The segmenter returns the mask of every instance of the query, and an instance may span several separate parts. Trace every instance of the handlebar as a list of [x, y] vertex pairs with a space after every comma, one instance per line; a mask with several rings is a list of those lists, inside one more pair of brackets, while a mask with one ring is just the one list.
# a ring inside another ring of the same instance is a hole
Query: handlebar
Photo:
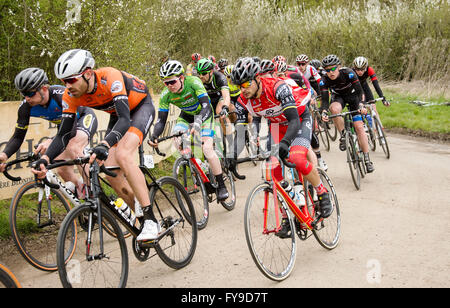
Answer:
[[344, 117], [349, 114], [355, 114], [359, 113], [359, 110], [354, 110], [356, 111], [350, 111], [337, 114], [333, 114], [329, 115], [328, 116], [329, 119], [337, 117]]
[[39, 154], [29, 153], [28, 152], [27, 156], [22, 157], [11, 161], [7, 163], [6, 164], [5, 171], [2, 173], [6, 176], [5, 177], [12, 181], [20, 181], [23, 179], [20, 177], [15, 177], [9, 174], [8, 171], [8, 170], [11, 166], [16, 164], [19, 163], [27, 161], [33, 161], [39, 159], [40, 155]]

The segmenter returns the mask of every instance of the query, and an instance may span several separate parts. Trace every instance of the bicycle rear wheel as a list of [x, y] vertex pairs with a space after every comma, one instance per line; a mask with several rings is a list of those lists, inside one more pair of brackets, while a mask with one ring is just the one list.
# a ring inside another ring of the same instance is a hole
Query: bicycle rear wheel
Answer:
[[182, 185], [192, 201], [193, 207], [195, 212], [195, 216], [197, 220], [197, 225], [199, 231], [206, 227], [209, 217], [209, 204], [206, 189], [202, 180], [199, 173], [196, 168], [192, 166], [188, 160], [181, 157], [175, 161], [173, 169], [173, 175]]
[[380, 146], [381, 146], [386, 157], [388, 160], [390, 157], [390, 152], [386, 136], [384, 130], [384, 129], [378, 117], [378, 116], [374, 117], [373, 118], [375, 125], [375, 130], [378, 137], [376, 138], [379, 140]]
[[21, 288], [21, 286], [19, 282], [12, 272], [6, 267], [4, 265], [0, 264], [0, 289], [3, 288]]
[[182, 268], [189, 264], [193, 257], [196, 249], [197, 239], [197, 226], [195, 212], [190, 197], [182, 185], [177, 180], [172, 177], [163, 177], [157, 180], [157, 186], [154, 186], [150, 192], [150, 200], [154, 214], [161, 226], [161, 232], [166, 233], [164, 237], [159, 240], [155, 247], [156, 251], [163, 262], [170, 267], [176, 269]]
[[320, 136], [322, 146], [324, 147], [326, 151], [330, 151], [330, 143], [329, 136], [326, 131], [327, 131], [326, 127], [326, 123], [324, 122], [320, 119], [318, 119], [317, 122], [317, 127], [318, 133]]
[[[338, 244], [340, 236], [341, 223], [341, 219], [339, 205], [336, 193], [333, 184], [324, 170], [318, 169], [319, 175], [322, 182], [328, 191], [330, 200], [333, 205], [333, 213], [326, 219], [321, 218], [314, 227], [312, 231], [314, 236], [321, 246], [330, 250], [335, 248]], [[307, 208], [311, 217], [316, 218], [318, 214], [317, 211], [320, 211], [319, 201], [317, 197], [317, 194], [312, 186], [305, 180], [305, 187], [308, 187], [308, 195], [306, 199]]]
[[334, 121], [330, 121], [325, 123], [326, 131], [326, 132], [331, 140], [331, 141], [335, 141], [337, 138], [337, 129], [333, 122]]
[[[97, 211], [93, 211], [89, 205], [83, 204], [71, 210], [64, 220], [58, 233], [57, 250], [57, 261], [59, 277], [64, 288], [92, 288], [97, 287], [104, 288], [106, 287], [121, 288], [126, 286], [128, 274], [128, 256], [126, 244], [122, 231], [114, 217], [104, 206], [102, 209], [102, 225], [106, 224], [114, 231], [114, 235], [104, 231], [100, 234], [99, 230], [99, 224], [97, 218]], [[64, 257], [67, 253], [68, 249], [75, 240], [75, 248], [69, 262], [66, 262]], [[100, 242], [100, 235], [102, 235], [103, 239], [103, 251], [101, 251]], [[86, 242], [91, 234], [91, 243]], [[93, 231], [89, 235], [89, 230]]]
[[[11, 201], [9, 219], [12, 237], [20, 253], [25, 259], [29, 263], [36, 268], [45, 271], [57, 271], [56, 253], [57, 237], [60, 226], [65, 216], [70, 210], [70, 205], [59, 191], [45, 186], [41, 183], [36, 181], [31, 181], [20, 187], [14, 196]], [[48, 198], [46, 198], [46, 189], [48, 194]], [[51, 208], [51, 215], [48, 213]]]
[[222, 163], [223, 177], [224, 183], [228, 191], [229, 195], [229, 197], [225, 200], [220, 202], [223, 207], [227, 210], [230, 211], [234, 209], [236, 202], [236, 192], [234, 179], [232, 174], [230, 170], [225, 170]]
[[281, 194], [277, 192], [278, 205], [283, 207], [287, 215], [291, 232], [287, 238], [282, 238], [276, 235], [281, 223], [281, 210], [275, 206], [273, 189], [269, 183], [262, 183], [254, 188], [250, 193], [246, 202], [244, 218], [244, 223], [246, 239], [251, 255], [259, 270], [268, 278], [275, 281], [281, 281], [287, 278], [291, 273], [295, 265], [296, 255], [297, 250], [296, 245], [296, 235], [295, 228], [290, 211], [286, 209], [285, 202]]
[[359, 162], [358, 154], [355, 142], [351, 133], [347, 131], [345, 136], [346, 148], [347, 160], [354, 185], [358, 191], [360, 189], [361, 173], [360, 169]]
[[372, 127], [369, 125], [369, 122], [366, 116], [364, 116], [363, 119], [364, 128], [367, 136], [369, 148], [373, 151], [377, 150], [376, 149], [376, 139], [373, 127], [373, 124]]

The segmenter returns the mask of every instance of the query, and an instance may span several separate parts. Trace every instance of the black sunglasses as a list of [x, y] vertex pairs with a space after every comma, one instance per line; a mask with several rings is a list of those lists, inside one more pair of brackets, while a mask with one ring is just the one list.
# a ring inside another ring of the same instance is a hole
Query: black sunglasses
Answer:
[[206, 71], [208, 72], [199, 72], [199, 75], [203, 75], [202, 76], [206, 75], [210, 73], [210, 71]]
[[173, 80], [168, 81], [164, 81], [164, 84], [167, 85], [174, 85], [178, 80], [178, 78]]
[[34, 97], [39, 90], [35, 90], [37, 91], [22, 92], [21, 93], [24, 97], [28, 97], [30, 98]]

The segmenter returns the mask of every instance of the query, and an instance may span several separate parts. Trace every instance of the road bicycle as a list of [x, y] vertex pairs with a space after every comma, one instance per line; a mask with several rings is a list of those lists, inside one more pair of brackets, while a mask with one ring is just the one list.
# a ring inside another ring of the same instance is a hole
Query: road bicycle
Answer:
[[337, 117], [343, 117], [345, 126], [344, 131], [346, 150], [347, 161], [350, 171], [354, 185], [358, 191], [361, 186], [361, 178], [364, 178], [367, 172], [364, 160], [364, 156], [359, 144], [358, 139], [353, 123], [353, 114], [359, 114], [359, 110], [355, 110], [327, 116], [331, 119]]
[[21, 286], [18, 280], [15, 276], [7, 267], [0, 263], [0, 288], [21, 288]]
[[[71, 208], [71, 204], [76, 205], [80, 204], [80, 200], [77, 197], [58, 177], [54, 172], [48, 171], [47, 178], [49, 182], [58, 185], [57, 189], [47, 186], [40, 180], [35, 179], [20, 186], [11, 200], [9, 215], [10, 230], [14, 242], [18, 250], [28, 263], [38, 269], [45, 271], [57, 271], [56, 258], [56, 244], [57, 234], [62, 221]], [[21, 181], [22, 177], [14, 177], [9, 174], [8, 169], [14, 165], [25, 162], [31, 162], [37, 160], [40, 156], [30, 153], [24, 156], [7, 163], [4, 175], [10, 180], [16, 182]]]
[[[324, 122], [324, 125], [325, 131], [331, 141], [335, 141], [337, 138], [337, 128], [332, 121], [328, 122]], [[320, 100], [321, 102], [321, 97], [320, 95], [315, 99], [318, 101]], [[320, 117], [321, 119], [321, 116]]]
[[[205, 229], [209, 219], [209, 203], [215, 201], [219, 202], [216, 197], [216, 192], [218, 185], [216, 179], [208, 162], [204, 159], [196, 158], [191, 147], [193, 140], [194, 146], [199, 146], [203, 143], [197, 137], [192, 140], [190, 136], [182, 132], [179, 132], [172, 135], [158, 139], [158, 142], [178, 137], [182, 138], [180, 145], [180, 152], [181, 156], [175, 161], [173, 168], [173, 175], [182, 185], [190, 197], [194, 206], [197, 222], [198, 230]], [[213, 146], [219, 158], [222, 170], [223, 178], [226, 187], [229, 193], [229, 197], [220, 203], [226, 210], [230, 211], [234, 209], [236, 202], [236, 190], [233, 176], [230, 170], [229, 162], [224, 155], [226, 151], [226, 144], [221, 152], [217, 146]], [[164, 153], [160, 153], [156, 148], [158, 155], [164, 155]], [[214, 142], [217, 144], [217, 140]]]
[[[296, 182], [301, 183], [303, 190], [303, 201], [294, 202], [290, 195], [282, 188], [282, 183], [276, 180], [270, 165], [266, 163], [266, 180], [252, 189], [247, 199], [245, 208], [244, 223], [246, 239], [251, 255], [259, 270], [268, 278], [275, 281], [281, 281], [287, 278], [293, 271], [296, 259], [297, 248], [296, 241], [296, 234], [300, 240], [306, 240], [312, 233], [321, 246], [329, 250], [334, 249], [338, 244], [340, 236], [341, 220], [339, 205], [336, 193], [333, 184], [327, 174], [319, 168], [317, 169], [321, 179], [328, 192], [334, 208], [332, 215], [325, 219], [321, 218], [319, 201], [312, 185], [295, 171], [295, 165], [276, 157], [277, 147], [272, 147], [271, 157], [288, 167], [293, 169], [294, 178]], [[283, 218], [287, 219], [290, 232], [286, 235], [280, 236]]]
[[315, 105], [311, 105], [310, 108], [311, 113], [313, 121], [313, 133], [317, 135], [315, 136], [320, 136], [321, 144], [325, 149], [326, 151], [330, 151], [330, 133], [328, 132], [327, 123], [322, 120], [322, 116], [320, 110]]
[[[87, 188], [87, 197], [84, 203], [71, 210], [64, 219], [59, 230], [57, 241], [57, 261], [58, 271], [61, 282], [64, 287], [126, 287], [129, 266], [126, 242], [118, 222], [130, 232], [133, 237], [132, 242], [132, 249], [135, 256], [139, 261], [147, 261], [150, 257], [150, 249], [154, 248], [157, 254], [165, 264], [174, 269], [179, 269], [189, 265], [195, 253], [197, 240], [197, 227], [192, 202], [183, 187], [176, 179], [166, 176], [156, 179], [146, 166], [142, 146], [139, 149], [140, 169], [144, 173], [153, 212], [161, 227], [161, 231], [157, 239], [140, 243], [135, 239], [140, 233], [140, 228], [143, 224], [143, 218], [134, 219], [115, 206], [113, 199], [105, 193], [99, 179], [99, 173], [102, 172], [110, 176], [115, 176], [114, 172], [118, 167], [109, 168], [101, 167], [95, 162], [89, 166], [89, 184]], [[83, 165], [89, 162], [89, 156], [55, 163], [47, 166], [47, 170], [66, 165]], [[52, 186], [51, 182], [45, 184]]]
[[364, 118], [364, 122], [367, 128], [368, 135], [369, 139], [369, 144], [373, 152], [376, 150], [376, 146], [377, 140], [383, 151], [387, 159], [391, 158], [390, 157], [390, 152], [385, 132], [378, 114], [375, 110], [374, 106], [377, 101], [383, 100], [383, 98], [378, 98], [364, 103], [368, 110], [368, 114], [370, 115], [371, 120], [370, 122], [366, 114]]

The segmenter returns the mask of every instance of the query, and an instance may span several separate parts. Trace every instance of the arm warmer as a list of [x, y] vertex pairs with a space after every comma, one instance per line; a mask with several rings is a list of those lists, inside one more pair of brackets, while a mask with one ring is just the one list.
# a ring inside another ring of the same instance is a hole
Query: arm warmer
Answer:
[[57, 134], [53, 139], [45, 154], [49, 157], [50, 161], [51, 161], [61, 153], [63, 152], [70, 140], [70, 139], [74, 137], [76, 133], [76, 127], [77, 121], [76, 113], [63, 113], [62, 118], [61, 124]]
[[129, 97], [120, 95], [115, 97], [113, 101], [115, 105], [116, 112], [118, 119], [114, 126], [108, 134], [104, 139], [109, 145], [111, 147], [117, 143], [125, 134], [131, 125], [130, 111], [129, 107], [128, 98]]

